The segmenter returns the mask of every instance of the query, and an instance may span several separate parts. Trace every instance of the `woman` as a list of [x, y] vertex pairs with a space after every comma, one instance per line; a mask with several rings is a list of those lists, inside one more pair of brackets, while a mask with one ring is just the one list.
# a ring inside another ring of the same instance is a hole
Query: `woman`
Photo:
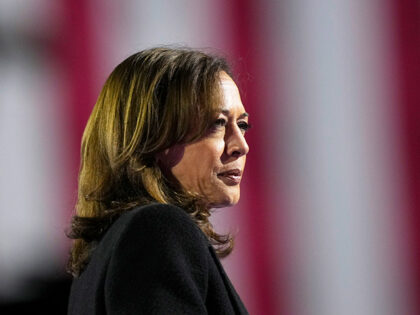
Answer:
[[217, 258], [229, 255], [233, 248], [232, 235], [218, 235], [209, 222], [210, 209], [232, 205], [238, 202], [240, 191], [239, 187], [249, 148], [243, 136], [250, 126], [236, 86], [231, 77], [229, 68], [223, 59], [197, 51], [186, 49], [155, 48], [132, 55], [115, 68], [106, 82], [90, 117], [83, 135], [77, 206], [69, 236], [74, 240], [68, 267], [74, 277], [69, 302], [69, 314], [248, 314]]

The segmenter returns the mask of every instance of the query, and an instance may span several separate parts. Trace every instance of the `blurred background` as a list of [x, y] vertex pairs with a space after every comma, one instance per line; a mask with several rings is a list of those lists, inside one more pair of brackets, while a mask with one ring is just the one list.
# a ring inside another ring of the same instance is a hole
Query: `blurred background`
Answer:
[[169, 0], [138, 1], [134, 0], [0, 0], [0, 314], [18, 314], [28, 309], [46, 314], [65, 314], [70, 281], [65, 269], [70, 244], [64, 235], [72, 215], [76, 196], [80, 141], [85, 124], [106, 77], [118, 63], [136, 51], [158, 45], [189, 46], [224, 55], [231, 62], [253, 128], [247, 136], [250, 147], [240, 203], [232, 208], [219, 210], [211, 217], [219, 231], [237, 231], [236, 250], [222, 263], [251, 314], [342, 315], [420, 315], [420, 2], [416, 0]]

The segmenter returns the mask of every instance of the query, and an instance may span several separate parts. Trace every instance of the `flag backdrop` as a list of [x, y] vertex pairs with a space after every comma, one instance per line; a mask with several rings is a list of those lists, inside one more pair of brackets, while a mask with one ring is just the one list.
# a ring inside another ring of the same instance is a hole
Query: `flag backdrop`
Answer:
[[251, 314], [346, 315], [420, 314], [420, 87], [420, 6], [418, 1], [378, 0], [281, 0], [171, 0], [138, 1], [8, 0], [0, 2], [0, 135], [1, 139], [0, 170], [0, 303], [23, 300], [36, 295], [34, 280], [63, 273], [69, 245], [64, 233], [71, 217], [76, 196], [80, 141], [85, 124], [105, 78], [118, 63], [136, 51], [159, 45], [189, 46], [224, 55], [230, 61], [253, 127], [247, 136], [250, 147], [240, 203], [232, 208], [219, 210], [211, 216], [218, 231], [236, 231], [236, 250], [222, 263]]

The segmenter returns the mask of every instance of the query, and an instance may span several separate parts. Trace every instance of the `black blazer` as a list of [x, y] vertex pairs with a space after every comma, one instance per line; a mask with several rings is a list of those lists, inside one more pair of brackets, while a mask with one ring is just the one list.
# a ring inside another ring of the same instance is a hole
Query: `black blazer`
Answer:
[[186, 212], [172, 205], [154, 204], [136, 208], [124, 214], [113, 223], [92, 254], [90, 262], [80, 276], [73, 280], [69, 301], [68, 315], [98, 314], [148, 314], [249, 314], [244, 306], [229, 280], [212, 247], [204, 234]]

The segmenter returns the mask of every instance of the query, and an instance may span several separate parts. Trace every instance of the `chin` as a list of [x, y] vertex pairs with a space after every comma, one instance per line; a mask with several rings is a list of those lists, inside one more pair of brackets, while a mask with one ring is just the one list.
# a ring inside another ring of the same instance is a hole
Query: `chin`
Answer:
[[229, 207], [237, 204], [240, 196], [239, 191], [235, 192], [226, 192], [215, 198], [210, 202], [211, 207], [214, 208], [218, 208]]

